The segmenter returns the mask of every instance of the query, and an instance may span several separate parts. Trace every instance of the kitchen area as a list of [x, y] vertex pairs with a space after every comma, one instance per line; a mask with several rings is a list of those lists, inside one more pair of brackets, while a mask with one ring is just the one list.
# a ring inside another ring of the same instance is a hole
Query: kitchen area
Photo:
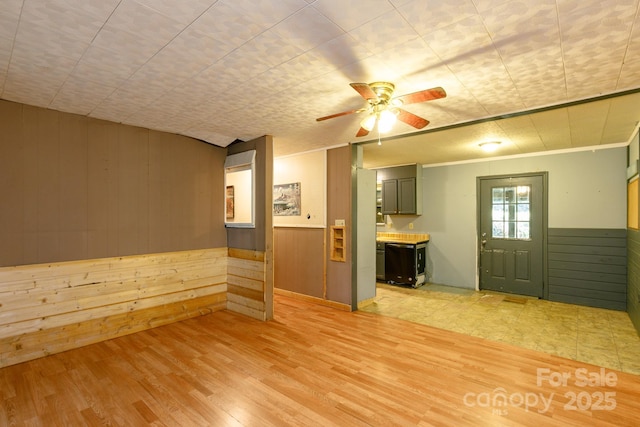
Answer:
[[[376, 281], [396, 285], [418, 287], [424, 284], [427, 278], [426, 264], [427, 244], [430, 238], [429, 234], [423, 233], [395, 233], [380, 231], [376, 232]], [[376, 220], [378, 228], [385, 227], [388, 219], [387, 215], [422, 215], [422, 165], [409, 165], [377, 169]]]

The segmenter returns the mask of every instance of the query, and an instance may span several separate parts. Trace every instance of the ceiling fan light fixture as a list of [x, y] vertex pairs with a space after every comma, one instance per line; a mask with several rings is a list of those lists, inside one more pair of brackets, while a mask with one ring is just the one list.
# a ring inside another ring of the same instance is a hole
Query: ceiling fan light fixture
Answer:
[[401, 121], [417, 129], [421, 129], [428, 125], [429, 121], [401, 108], [401, 105], [419, 103], [434, 100], [446, 97], [446, 93], [442, 87], [437, 87], [403, 95], [393, 98], [395, 87], [393, 83], [380, 81], [371, 83], [350, 83], [351, 87], [366, 101], [367, 105], [363, 108], [350, 110], [322, 117], [316, 118], [318, 122], [357, 113], [366, 112], [367, 116], [360, 122], [360, 128], [356, 134], [356, 138], [368, 135], [377, 125], [379, 133], [389, 132], [397, 120]]
[[389, 132], [395, 123], [397, 119], [396, 115], [390, 110], [386, 109], [380, 113], [380, 117], [378, 123], [378, 128], [379, 132], [384, 133]]
[[501, 141], [488, 141], [478, 144], [481, 149], [486, 152], [493, 152], [497, 150], [501, 143]]
[[370, 132], [375, 126], [375, 125], [377, 118], [376, 114], [369, 114], [360, 124], [362, 128]]

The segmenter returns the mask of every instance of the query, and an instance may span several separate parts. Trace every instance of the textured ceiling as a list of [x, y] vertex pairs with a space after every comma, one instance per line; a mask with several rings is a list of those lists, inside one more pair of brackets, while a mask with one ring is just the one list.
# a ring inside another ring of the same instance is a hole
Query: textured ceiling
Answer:
[[[267, 134], [274, 135], [276, 156], [373, 139], [355, 137], [362, 115], [355, 114], [316, 123], [315, 118], [364, 106], [364, 100], [349, 86], [350, 82], [392, 81], [399, 95], [441, 85], [449, 95], [443, 99], [405, 106], [407, 110], [431, 120], [426, 132], [365, 146], [365, 165], [448, 162], [482, 157], [476, 143], [486, 139], [502, 139], [501, 156], [627, 142], [640, 119], [640, 100], [634, 91], [640, 88], [640, 20], [637, 0], [349, 0], [79, 0], [0, 0], [0, 98], [107, 120], [191, 136], [223, 147], [237, 139], [247, 140]], [[626, 96], [550, 109], [545, 108], [620, 92]], [[406, 135], [416, 130], [400, 122], [389, 135]], [[500, 120], [482, 121], [470, 126], [454, 126], [504, 115]]]

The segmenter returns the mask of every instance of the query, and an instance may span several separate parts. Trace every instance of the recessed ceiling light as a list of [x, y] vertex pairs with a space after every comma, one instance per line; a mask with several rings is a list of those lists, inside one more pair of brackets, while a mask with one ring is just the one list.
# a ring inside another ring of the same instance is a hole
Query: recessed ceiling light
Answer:
[[479, 144], [479, 147], [486, 152], [494, 152], [498, 148], [501, 143], [501, 141], [486, 141], [488, 142], [483, 142]]

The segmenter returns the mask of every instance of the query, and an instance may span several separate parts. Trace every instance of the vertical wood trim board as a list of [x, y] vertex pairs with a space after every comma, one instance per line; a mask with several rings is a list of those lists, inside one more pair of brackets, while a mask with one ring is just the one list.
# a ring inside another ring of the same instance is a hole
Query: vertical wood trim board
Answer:
[[117, 257], [0, 268], [0, 367], [14, 364], [197, 316], [226, 308], [227, 278], [227, 248], [216, 248], [135, 256]]
[[266, 258], [264, 252], [241, 249], [229, 248], [228, 253], [227, 282], [228, 280], [226, 309], [260, 320], [266, 320], [267, 316], [266, 307]]
[[627, 237], [627, 249], [628, 253], [627, 260], [628, 277], [627, 300], [627, 311], [637, 331], [640, 335], [640, 231], [636, 230], [628, 230]]
[[637, 230], [639, 227], [639, 183], [639, 179], [635, 178], [634, 180], [628, 183], [627, 188], [627, 226], [628, 228]]
[[548, 233], [548, 258], [549, 300], [609, 309], [626, 311], [627, 297], [627, 231], [623, 229], [583, 229], [549, 228]]

